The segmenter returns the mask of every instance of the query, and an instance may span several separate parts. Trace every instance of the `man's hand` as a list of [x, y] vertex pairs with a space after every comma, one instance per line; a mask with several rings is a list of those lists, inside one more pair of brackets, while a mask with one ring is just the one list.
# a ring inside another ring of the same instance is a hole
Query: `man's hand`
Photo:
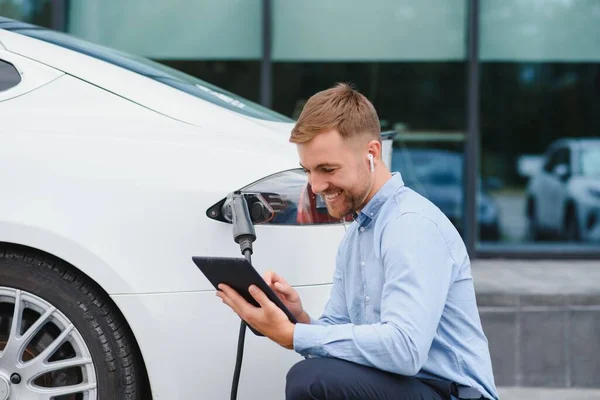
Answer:
[[255, 300], [259, 303], [260, 307], [256, 307], [249, 303], [232, 288], [225, 284], [221, 284], [217, 287], [221, 290], [215, 294], [226, 304], [242, 319], [249, 325], [264, 335], [280, 345], [288, 349], [293, 349], [293, 342], [294, 324], [290, 322], [288, 318], [283, 311], [272, 302], [268, 298], [259, 288], [253, 285], [248, 290]]
[[272, 271], [267, 271], [263, 278], [270, 287], [281, 300], [284, 304], [296, 318], [300, 323], [310, 324], [310, 318], [306, 312], [303, 309], [300, 297], [296, 291], [284, 278], [276, 274]]

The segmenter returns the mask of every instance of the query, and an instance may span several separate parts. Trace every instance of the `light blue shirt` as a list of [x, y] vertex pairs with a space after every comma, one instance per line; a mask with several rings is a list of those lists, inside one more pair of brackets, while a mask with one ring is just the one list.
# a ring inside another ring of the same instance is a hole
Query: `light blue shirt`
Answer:
[[439, 209], [428, 200], [404, 185], [400, 174], [396, 172], [354, 218], [339, 246], [330, 297], [320, 318], [311, 320], [310, 324], [296, 324], [294, 335], [294, 350], [306, 357], [332, 357], [346, 360], [402, 375], [433, 379], [443, 379], [477, 389], [486, 397], [497, 399], [487, 338], [483, 332], [477, 307], [469, 259], [463, 240], [453, 225]]

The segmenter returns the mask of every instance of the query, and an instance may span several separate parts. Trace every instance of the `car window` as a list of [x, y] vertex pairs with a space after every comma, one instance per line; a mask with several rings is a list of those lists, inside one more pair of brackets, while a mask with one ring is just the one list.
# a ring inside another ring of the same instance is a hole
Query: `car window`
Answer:
[[461, 183], [459, 177], [453, 171], [446, 169], [438, 169], [433, 170], [426, 175], [425, 175], [430, 183], [440, 185], [458, 185]]
[[546, 172], [551, 173], [557, 165], [563, 164], [570, 165], [570, 149], [562, 147], [555, 150], [549, 157], [548, 161], [545, 166], [544, 169]]
[[462, 154], [453, 152], [431, 149], [414, 149], [396, 148], [393, 150], [392, 163], [392, 171], [397, 171], [401, 173], [407, 186], [415, 186], [421, 184], [461, 185], [463, 168], [462, 165]]
[[581, 157], [581, 172], [583, 176], [592, 177], [600, 177], [600, 147], [591, 146], [586, 148], [582, 150]]
[[554, 149], [547, 157], [543, 168], [545, 172], [549, 172], [548, 173], [552, 172], [555, 162], [555, 157], [557, 153], [556, 149], [555, 151]]
[[571, 164], [571, 151], [569, 148], [565, 148], [563, 152], [559, 161], [560, 164], [565, 164], [568, 166], [572, 165]]
[[218, 87], [202, 80], [143, 57], [137, 56], [88, 42], [74, 37], [70, 35], [22, 23], [16, 22], [2, 27], [4, 29], [37, 39], [90, 56], [126, 69], [187, 93], [238, 113], [259, 119], [278, 122], [294, 122], [290, 118]]
[[5, 91], [17, 85], [21, 82], [21, 77], [19, 73], [13, 65], [7, 62], [0, 60], [0, 92]]

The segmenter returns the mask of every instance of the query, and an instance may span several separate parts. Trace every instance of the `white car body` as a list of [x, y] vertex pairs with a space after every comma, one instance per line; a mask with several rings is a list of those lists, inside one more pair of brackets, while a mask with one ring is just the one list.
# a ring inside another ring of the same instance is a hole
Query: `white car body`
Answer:
[[[600, 138], [583, 138], [581, 139], [562, 139], [552, 143], [545, 154], [540, 167], [532, 177], [527, 188], [528, 207], [527, 212], [530, 222], [534, 226], [538, 236], [543, 233], [566, 238], [575, 241], [600, 241], [600, 177], [597, 173], [600, 162]], [[588, 158], [583, 160], [584, 152], [588, 152]], [[595, 173], [586, 173], [586, 168]]]
[[[154, 399], [229, 399], [236, 352], [239, 318], [214, 295], [214, 288], [190, 259], [200, 255], [241, 257], [239, 247], [232, 239], [232, 225], [208, 219], [205, 211], [229, 193], [276, 172], [299, 167], [296, 147], [288, 142], [291, 123], [266, 122], [236, 113], [109, 63], [52, 44], [0, 29], [0, 59], [13, 63], [22, 75], [22, 83], [0, 94], [0, 176], [4, 189], [0, 201], [0, 242], [19, 244], [47, 252], [76, 267], [107, 291], [127, 320], [143, 355]], [[309, 313], [318, 317], [328, 297], [337, 247], [346, 227], [342, 224], [303, 226], [257, 226], [253, 262], [260, 274], [273, 268], [297, 288]], [[282, 399], [287, 370], [302, 357], [248, 331], [238, 399]]]

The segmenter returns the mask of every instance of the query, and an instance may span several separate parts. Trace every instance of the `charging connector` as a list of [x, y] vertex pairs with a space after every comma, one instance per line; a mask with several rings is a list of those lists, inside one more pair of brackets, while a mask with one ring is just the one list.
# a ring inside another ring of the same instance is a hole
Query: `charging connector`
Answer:
[[256, 235], [248, 207], [248, 205], [244, 195], [239, 192], [234, 192], [230, 203], [233, 228], [233, 235], [234, 241], [240, 245], [241, 252], [245, 257], [248, 251], [250, 255], [253, 254], [252, 244], [256, 239]]

